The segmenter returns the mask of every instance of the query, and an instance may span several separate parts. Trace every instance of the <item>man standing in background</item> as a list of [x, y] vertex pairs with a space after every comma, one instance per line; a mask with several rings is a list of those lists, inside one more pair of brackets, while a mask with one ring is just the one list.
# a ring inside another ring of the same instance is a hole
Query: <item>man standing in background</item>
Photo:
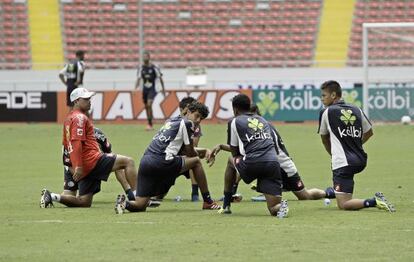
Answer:
[[76, 53], [76, 59], [66, 64], [59, 74], [59, 77], [63, 84], [67, 87], [66, 102], [68, 107], [71, 108], [73, 107], [73, 103], [70, 100], [70, 95], [72, 91], [83, 84], [83, 80], [84, 76], [85, 68], [84, 58], [85, 52], [79, 49]]

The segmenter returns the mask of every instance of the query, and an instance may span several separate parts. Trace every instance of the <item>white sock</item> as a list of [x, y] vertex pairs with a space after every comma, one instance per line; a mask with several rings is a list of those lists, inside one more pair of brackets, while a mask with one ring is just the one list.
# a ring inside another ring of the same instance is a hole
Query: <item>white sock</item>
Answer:
[[51, 193], [51, 195], [52, 201], [59, 202], [60, 202], [61, 197], [60, 194]]
[[134, 196], [136, 196], [136, 190], [133, 191]]

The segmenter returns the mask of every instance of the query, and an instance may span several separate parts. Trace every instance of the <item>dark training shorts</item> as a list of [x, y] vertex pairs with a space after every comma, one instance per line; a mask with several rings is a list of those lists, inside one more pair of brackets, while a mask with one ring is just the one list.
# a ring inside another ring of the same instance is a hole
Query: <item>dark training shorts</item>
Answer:
[[165, 156], [153, 155], [147, 154], [142, 157], [139, 167], [138, 171], [137, 184], [137, 191], [136, 195], [140, 197], [150, 197], [155, 196], [162, 195], [168, 192], [169, 190], [175, 183], [176, 178], [179, 176], [184, 164], [183, 158], [180, 156], [176, 156], [170, 160], [165, 160]]
[[234, 157], [234, 165], [244, 182], [249, 184], [257, 178], [257, 191], [262, 193], [269, 194], [275, 196], [282, 196], [282, 183], [279, 164], [277, 161], [267, 162], [247, 162], [242, 159], [242, 157]]
[[333, 187], [336, 192], [345, 193], [353, 193], [354, 185], [354, 175], [364, 170], [365, 166], [366, 165], [362, 166], [348, 166], [333, 170]]
[[95, 194], [99, 192], [101, 188], [101, 181], [107, 181], [110, 174], [114, 165], [116, 159], [116, 155], [110, 154], [103, 154], [92, 171], [85, 177], [78, 182], [79, 186], [79, 194], [80, 196], [92, 193]]
[[286, 172], [282, 169], [281, 170], [281, 174], [283, 186], [283, 191], [292, 191], [297, 192], [302, 190], [306, 187], [305, 186], [298, 173], [296, 173], [293, 175], [294, 176], [288, 177]]
[[78, 189], [78, 183], [73, 180], [72, 174], [69, 169], [69, 168], [65, 166], [64, 169], [64, 190], [75, 191], [79, 190]]
[[143, 91], [143, 100], [145, 104], [146, 104], [148, 100], [154, 100], [155, 97], [157, 93], [155, 89], [156, 88], [145, 88], [144, 86]]

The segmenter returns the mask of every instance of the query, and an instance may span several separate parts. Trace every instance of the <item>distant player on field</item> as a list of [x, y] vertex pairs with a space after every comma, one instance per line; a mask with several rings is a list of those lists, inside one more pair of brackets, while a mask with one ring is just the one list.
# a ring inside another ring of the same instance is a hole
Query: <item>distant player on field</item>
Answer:
[[[282, 200], [282, 184], [279, 164], [277, 161], [277, 153], [275, 149], [275, 139], [272, 133], [272, 129], [267, 121], [260, 116], [249, 112], [251, 103], [249, 97], [243, 94], [238, 94], [232, 100], [233, 111], [235, 118], [229, 121], [228, 126], [228, 141], [232, 154], [228, 161], [228, 168], [225, 173], [224, 196], [223, 208], [218, 213], [231, 214], [230, 206], [233, 193], [232, 188], [237, 179], [236, 170], [244, 182], [248, 184], [257, 179], [257, 191], [264, 194], [267, 202], [267, 206], [271, 215], [276, 215], [279, 217], [286, 217], [288, 214], [288, 206], [287, 201]], [[214, 159], [209, 160], [214, 162]]]
[[[63, 153], [64, 175], [64, 190], [62, 195], [69, 195], [76, 196], [78, 189], [78, 182], [74, 181], [72, 176], [74, 172], [70, 158], [69, 150], [67, 148], [63, 148]], [[112, 146], [111, 144], [103, 132], [98, 128], [94, 127], [94, 134], [95, 138], [98, 143], [99, 147], [102, 152], [107, 154], [112, 153]], [[132, 189], [126, 178], [124, 170], [115, 170], [115, 175], [119, 183], [120, 183], [129, 199], [131, 200], [135, 199], [135, 195], [133, 191], [135, 187], [135, 185]]]
[[[290, 191], [300, 200], [315, 200], [325, 198], [335, 198], [334, 188], [328, 187], [325, 191], [317, 188], [307, 189], [304, 184], [299, 174], [295, 164], [291, 158], [279, 133], [274, 126], [269, 123], [271, 129], [276, 140], [275, 147], [277, 154], [277, 160], [280, 165], [281, 175], [283, 187], [283, 191]], [[220, 150], [229, 151], [229, 145], [217, 145], [212, 151], [211, 155], [216, 155]], [[237, 202], [237, 198], [241, 198], [236, 194], [237, 192], [238, 184], [241, 178], [238, 176], [236, 182], [233, 186], [233, 201]], [[256, 105], [252, 105], [249, 112], [261, 116], [260, 111]], [[261, 195], [253, 198], [254, 201], [266, 201], [265, 196]], [[232, 167], [228, 167], [226, 172], [235, 171]]]
[[70, 207], [90, 207], [92, 203], [93, 195], [100, 191], [101, 181], [106, 181], [112, 171], [121, 170], [125, 170], [126, 179], [128, 180], [132, 189], [136, 184], [136, 171], [134, 162], [131, 158], [120, 155], [106, 154], [101, 152], [95, 138], [93, 125], [87, 115], [91, 105], [90, 98], [95, 94], [83, 88], [76, 88], [70, 95], [71, 100], [74, 104], [73, 109], [68, 114], [64, 123], [63, 134], [63, 147], [69, 149], [70, 159], [73, 169], [73, 181], [78, 182], [79, 190], [79, 196], [65, 195], [51, 193], [46, 189], [42, 190], [40, 205], [41, 208], [47, 208], [53, 206], [53, 201], [59, 202]]
[[[116, 213], [122, 214], [125, 209], [131, 212], [136, 212], [145, 211], [149, 204], [150, 197], [154, 196], [163, 195], [168, 192], [171, 186], [175, 184], [176, 178], [186, 171], [191, 169], [200, 188], [204, 202], [201, 209], [219, 209], [220, 207], [211, 199], [206, 178], [205, 173], [200, 160], [199, 153], [194, 149], [191, 137], [194, 131], [195, 126], [200, 124], [201, 119], [204, 119], [208, 114], [208, 108], [199, 102], [195, 102], [189, 105], [186, 117], [178, 116], [167, 120], [163, 126], [153, 138], [153, 140], [147, 148], [141, 160], [138, 172], [136, 201], [126, 201], [125, 196], [121, 195], [117, 197], [115, 208]], [[184, 157], [178, 154], [183, 145], [184, 147]], [[202, 150], [199, 152], [205, 154]]]
[[165, 96], [165, 90], [164, 83], [160, 69], [155, 65], [150, 62], [150, 52], [144, 52], [143, 57], [144, 64], [138, 69], [137, 76], [137, 80], [135, 85], [135, 89], [139, 89], [140, 85], [141, 79], [143, 80], [143, 91], [142, 89], [143, 100], [147, 116], [148, 126], [147, 124], [146, 130], [153, 130], [153, 119], [152, 104], [157, 92], [155, 87], [156, 83], [156, 79], [159, 79], [161, 84], [162, 90], [163, 95]]
[[66, 64], [59, 74], [60, 79], [67, 89], [66, 96], [66, 100], [67, 106], [71, 108], [73, 104], [70, 100], [70, 94], [75, 88], [79, 87], [83, 84], [83, 80], [85, 71], [85, 64], [84, 60], [85, 52], [79, 49], [76, 53], [76, 59]]
[[352, 197], [354, 186], [354, 175], [364, 170], [367, 163], [367, 155], [364, 151], [362, 145], [373, 135], [372, 126], [370, 122], [360, 108], [345, 103], [341, 98], [342, 92], [341, 87], [337, 81], [327, 81], [321, 85], [321, 99], [325, 108], [321, 110], [319, 118], [319, 127], [318, 132], [321, 136], [322, 142], [326, 150], [331, 156], [332, 160], [333, 184], [337, 201], [338, 208], [345, 210], [356, 210], [364, 208], [375, 207], [393, 212], [395, 211], [394, 206], [388, 202], [382, 193], [377, 192], [373, 198], [367, 199], [353, 199]]

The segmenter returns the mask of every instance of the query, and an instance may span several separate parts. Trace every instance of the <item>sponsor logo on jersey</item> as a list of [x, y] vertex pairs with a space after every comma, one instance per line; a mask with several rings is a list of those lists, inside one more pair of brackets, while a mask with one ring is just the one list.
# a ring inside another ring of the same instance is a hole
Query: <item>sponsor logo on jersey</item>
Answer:
[[259, 121], [258, 119], [254, 118], [248, 118], [248, 127], [254, 131], [255, 132], [251, 135], [250, 135], [246, 133], [245, 135], [248, 142], [251, 142], [257, 140], [272, 139], [272, 138], [270, 133], [264, 132], [263, 127], [264, 129], [264, 124]]
[[341, 138], [346, 137], [361, 138], [362, 136], [362, 128], [356, 128], [353, 123], [357, 120], [356, 116], [352, 114], [352, 110], [347, 109], [349, 110], [342, 109], [341, 112], [340, 120], [347, 126], [345, 129], [338, 127], [338, 131]]

